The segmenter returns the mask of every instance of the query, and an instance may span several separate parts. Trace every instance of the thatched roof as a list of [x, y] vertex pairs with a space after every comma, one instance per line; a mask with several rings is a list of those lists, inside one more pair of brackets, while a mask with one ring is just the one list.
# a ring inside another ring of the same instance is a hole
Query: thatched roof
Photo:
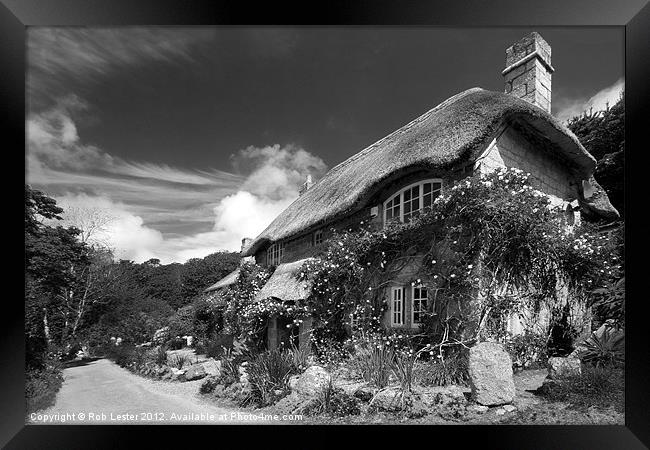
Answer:
[[238, 277], [240, 272], [239, 267], [214, 284], [207, 288], [206, 288], [204, 292], [210, 292], [222, 288], [229, 286], [235, 283]]
[[337, 165], [279, 215], [243, 252], [244, 256], [253, 255], [264, 242], [281, 240], [316, 226], [321, 226], [340, 216], [353, 212], [364, 206], [363, 202], [377, 185], [398, 171], [404, 171], [417, 167], [446, 170], [464, 161], [477, 158], [503, 125], [515, 120], [525, 124], [548, 138], [558, 156], [566, 161], [578, 178], [587, 179], [593, 172], [597, 162], [582, 146], [574, 134], [544, 110], [512, 95], [473, 88], [452, 97], [401, 128]]
[[261, 290], [257, 294], [256, 299], [260, 300], [273, 297], [285, 301], [294, 301], [304, 299], [308, 296], [310, 288], [309, 282], [299, 281], [296, 276], [300, 271], [307, 258], [293, 262], [278, 265], [275, 271]]
[[616, 209], [612, 206], [604, 189], [598, 184], [593, 176], [588, 180], [594, 189], [593, 193], [590, 197], [586, 198], [582, 194], [579, 200], [581, 208], [590, 216], [597, 217], [609, 220], [619, 219], [620, 215]]

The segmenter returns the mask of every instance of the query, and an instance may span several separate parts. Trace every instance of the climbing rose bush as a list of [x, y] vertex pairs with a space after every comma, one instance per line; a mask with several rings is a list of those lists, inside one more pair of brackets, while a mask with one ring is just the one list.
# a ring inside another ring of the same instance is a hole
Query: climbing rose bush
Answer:
[[517, 169], [501, 169], [490, 173], [469, 177], [457, 183], [434, 201], [434, 205], [408, 223], [393, 223], [380, 230], [373, 230], [362, 223], [360, 229], [334, 233], [319, 258], [306, 262], [299, 276], [300, 280], [311, 285], [311, 293], [304, 303], [295, 306], [302, 312], [312, 314], [316, 320], [312, 338], [315, 345], [330, 346], [332, 342], [344, 342], [349, 336], [351, 321], [355, 329], [367, 332], [384, 332], [381, 322], [388, 305], [382, 292], [407, 261], [419, 260], [420, 272], [409, 282], [436, 293], [436, 306], [439, 312], [454, 304], [459, 312], [453, 315], [438, 314], [434, 311], [426, 312], [422, 326], [412, 336], [421, 345], [459, 345], [477, 338], [490, 314], [505, 315], [524, 306], [538, 309], [542, 304], [552, 310], [562, 307], [570, 297], [575, 302], [583, 302], [592, 287], [621, 274], [620, 257], [611, 241], [588, 224], [572, 226], [566, 222], [564, 211], [554, 208], [546, 195], [535, 189], [529, 174]]

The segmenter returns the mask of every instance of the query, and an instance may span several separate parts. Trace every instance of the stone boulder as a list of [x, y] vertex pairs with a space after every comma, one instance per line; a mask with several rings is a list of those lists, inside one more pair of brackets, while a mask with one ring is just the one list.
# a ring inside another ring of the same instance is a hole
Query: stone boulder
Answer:
[[295, 392], [291, 392], [290, 394], [280, 399], [273, 407], [278, 414], [293, 414], [295, 413], [300, 414], [304, 412], [314, 405], [315, 399], [313, 398], [306, 398]]
[[170, 379], [174, 380], [178, 380], [184, 377], [184, 375], [186, 371], [185, 369], [178, 369], [174, 367], [171, 367], [169, 372], [171, 375]]
[[215, 360], [211, 358], [201, 363], [207, 375], [213, 376], [217, 376], [220, 374], [221, 370], [221, 361], [219, 361]]
[[298, 394], [309, 397], [318, 395], [322, 390], [330, 381], [330, 375], [323, 367], [317, 366], [311, 366], [305, 371], [295, 383], [295, 390]]
[[199, 379], [203, 378], [207, 376], [207, 374], [202, 364], [197, 364], [189, 367], [184, 375], [185, 380], [190, 381]]
[[388, 411], [392, 412], [401, 410], [403, 408], [402, 397], [402, 390], [397, 387], [388, 387], [377, 392], [370, 402], [370, 405], [373, 409], [381, 411]]
[[300, 375], [294, 375], [290, 377], [288, 381], [288, 387], [291, 389], [289, 390], [296, 391], [297, 389], [297, 385], [300, 378]]
[[570, 356], [568, 357], [551, 357], [548, 361], [548, 379], [555, 379], [568, 376], [581, 375], [581, 362], [579, 358]]
[[513, 376], [512, 360], [501, 344], [493, 342], [482, 342], [472, 347], [469, 352], [469, 373], [472, 395], [477, 403], [487, 406], [493, 406], [511, 403], [515, 397], [515, 388]]
[[465, 405], [467, 402], [464, 392], [459, 386], [451, 385], [447, 386], [438, 386], [418, 388], [418, 392], [423, 402], [427, 407], [431, 407], [441, 405], [447, 405], [453, 403]]

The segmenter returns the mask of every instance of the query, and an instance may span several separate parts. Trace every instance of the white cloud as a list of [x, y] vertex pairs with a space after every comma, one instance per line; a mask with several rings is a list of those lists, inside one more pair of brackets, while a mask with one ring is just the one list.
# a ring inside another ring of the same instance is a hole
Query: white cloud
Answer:
[[580, 115], [591, 110], [594, 112], [600, 111], [612, 106], [618, 101], [625, 87], [625, 83], [622, 77], [612, 85], [602, 89], [592, 96], [588, 98], [569, 99], [569, 98], [560, 99], [556, 101], [557, 110], [556, 117], [563, 123], [572, 118]]
[[[288, 146], [247, 147], [231, 157], [239, 175], [212, 170], [188, 171], [151, 163], [131, 163], [114, 158], [96, 148], [84, 145], [77, 134], [73, 121], [67, 116], [58, 117], [56, 124], [36, 118], [32, 122], [32, 129], [28, 134], [31, 153], [28, 157], [28, 180], [39, 188], [60, 193], [54, 196], [67, 213], [67, 224], [88, 229], [88, 216], [109, 218], [100, 232], [96, 230], [90, 241], [114, 248], [115, 257], [140, 262], [156, 257], [163, 263], [182, 262], [194, 257], [203, 257], [220, 250], [239, 251], [243, 237], [256, 237], [271, 221], [297, 198], [299, 188], [308, 174], [317, 180], [328, 168], [320, 158], [300, 148]], [[212, 224], [207, 231], [187, 231], [191, 228], [203, 228]], [[175, 229], [173, 233], [162, 233], [163, 229]], [[99, 165], [104, 171], [95, 173]]]

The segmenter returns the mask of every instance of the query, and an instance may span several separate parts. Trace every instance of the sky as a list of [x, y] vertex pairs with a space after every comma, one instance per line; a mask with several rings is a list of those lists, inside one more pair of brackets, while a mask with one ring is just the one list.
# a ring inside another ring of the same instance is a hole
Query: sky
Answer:
[[112, 247], [117, 258], [141, 262], [157, 257], [162, 263], [181, 262], [222, 250], [239, 251], [242, 237], [255, 237], [298, 196], [298, 190], [308, 174], [317, 181], [327, 170], [457, 93], [474, 86], [502, 92], [506, 48], [533, 30], [539, 32], [552, 47], [552, 114], [564, 121], [589, 109], [598, 110], [615, 103], [624, 87], [624, 31], [622, 27], [502, 28], [368, 27], [127, 27], [105, 28], [69, 27], [48, 28], [30, 27], [28, 31], [26, 182], [53, 197], [68, 212], [64, 224], [88, 224], [88, 218], [102, 218], [91, 238]]

